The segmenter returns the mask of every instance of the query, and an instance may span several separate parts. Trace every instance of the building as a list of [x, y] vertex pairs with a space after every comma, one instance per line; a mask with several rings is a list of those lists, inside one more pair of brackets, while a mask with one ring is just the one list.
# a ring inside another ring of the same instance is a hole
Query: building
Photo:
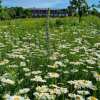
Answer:
[[[53, 17], [63, 17], [68, 15], [66, 9], [50, 9], [50, 16]], [[48, 14], [48, 9], [46, 8], [34, 8], [33, 11], [33, 17], [46, 17]]]

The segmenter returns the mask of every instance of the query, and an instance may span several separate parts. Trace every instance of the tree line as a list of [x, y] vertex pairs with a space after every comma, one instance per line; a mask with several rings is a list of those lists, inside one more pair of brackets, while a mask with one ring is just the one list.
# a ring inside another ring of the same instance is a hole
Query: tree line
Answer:
[[[85, 15], [90, 14], [100, 16], [100, 14], [96, 8], [96, 7], [100, 8], [100, 4], [98, 5], [92, 5], [90, 8], [88, 5], [86, 1], [87, 0], [70, 0], [70, 4], [66, 9], [67, 14], [68, 12], [68, 16], [79, 16], [79, 21], [80, 21], [82, 16]], [[33, 13], [32, 10], [34, 9], [30, 8], [25, 8], [27, 9], [20, 7], [12, 7], [8, 8], [6, 7], [2, 7], [1, 3], [3, 2], [0, 0], [0, 19], [3, 20], [9, 19], [22, 18], [32, 18], [33, 17]]]
[[9, 19], [22, 18], [32, 18], [32, 9], [25, 9], [21, 7], [12, 7], [10, 8], [1, 8], [0, 11], [0, 19], [2, 20]]

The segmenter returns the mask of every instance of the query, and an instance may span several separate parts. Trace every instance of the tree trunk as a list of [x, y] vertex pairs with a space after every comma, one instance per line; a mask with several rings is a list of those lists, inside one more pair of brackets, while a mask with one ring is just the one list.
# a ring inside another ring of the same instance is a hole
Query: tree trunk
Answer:
[[82, 16], [82, 12], [81, 8], [78, 9], [79, 19], [79, 24], [81, 22]]

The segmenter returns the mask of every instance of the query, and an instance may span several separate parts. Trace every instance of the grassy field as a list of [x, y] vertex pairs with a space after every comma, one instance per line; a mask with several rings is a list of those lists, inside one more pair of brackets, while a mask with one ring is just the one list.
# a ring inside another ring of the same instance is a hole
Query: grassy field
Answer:
[[0, 21], [0, 100], [100, 100], [100, 18], [93, 16], [89, 16], [87, 17], [83, 17], [82, 22], [78, 23], [78, 17], [56, 18], [50, 18], [49, 23], [49, 30], [46, 29], [46, 18], [26, 19], [20, 19], [4, 21]]

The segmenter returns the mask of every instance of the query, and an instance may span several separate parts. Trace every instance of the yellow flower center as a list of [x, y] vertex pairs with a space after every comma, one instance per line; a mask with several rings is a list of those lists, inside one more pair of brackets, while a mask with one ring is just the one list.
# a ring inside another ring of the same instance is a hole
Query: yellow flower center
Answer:
[[91, 100], [96, 100], [96, 97], [91, 97]]
[[100, 77], [100, 74], [97, 74], [98, 77]]
[[15, 96], [14, 99], [15, 100], [20, 100], [19, 96]]
[[76, 100], [81, 100], [79, 96], [76, 96]]

